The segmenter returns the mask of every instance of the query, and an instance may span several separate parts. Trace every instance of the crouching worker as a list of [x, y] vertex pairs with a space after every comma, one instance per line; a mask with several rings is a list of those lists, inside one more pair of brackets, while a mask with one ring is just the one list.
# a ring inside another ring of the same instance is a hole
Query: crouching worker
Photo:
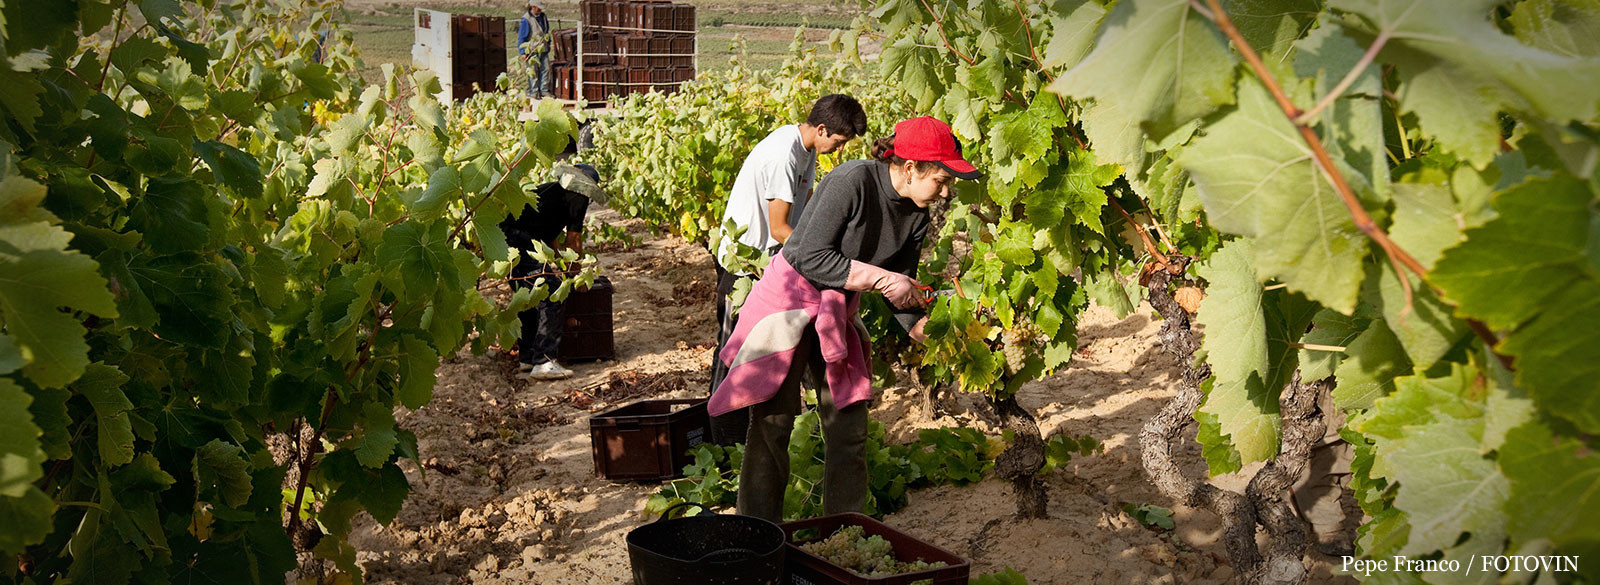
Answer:
[[823, 492], [824, 513], [861, 512], [866, 502], [868, 481], [864, 449], [867, 435], [871, 372], [867, 335], [857, 315], [861, 292], [878, 291], [897, 309], [897, 319], [916, 340], [923, 339], [925, 300], [914, 277], [929, 223], [927, 206], [950, 195], [950, 185], [958, 178], [975, 179], [981, 174], [961, 156], [959, 145], [947, 124], [928, 116], [899, 122], [892, 136], [876, 142], [873, 159], [844, 162], [821, 182], [789, 240], [752, 289], [728, 344], [718, 356], [730, 369], [708, 404], [712, 416], [750, 406], [750, 423], [737, 500], [739, 513], [782, 522], [783, 504], [790, 473], [788, 448], [795, 417], [801, 413], [800, 380], [808, 372], [827, 383], [818, 392], [818, 408], [825, 441]]
[[[564, 270], [559, 266], [542, 262], [532, 256], [537, 241], [554, 250], [570, 249], [582, 255], [581, 233], [587, 209], [592, 198], [604, 203], [604, 193], [598, 185], [599, 175], [591, 165], [581, 163], [576, 165], [558, 164], [555, 171], [559, 179], [536, 187], [537, 207], [526, 204], [519, 214], [508, 217], [499, 224], [509, 246], [519, 251], [519, 261], [510, 273], [513, 290], [538, 286], [540, 278], [552, 292], [561, 285], [566, 275], [576, 270], [575, 266]], [[533, 308], [519, 313], [521, 328], [518, 344], [520, 374], [539, 380], [564, 379], [574, 374], [555, 362], [565, 323], [563, 302], [544, 300]]]

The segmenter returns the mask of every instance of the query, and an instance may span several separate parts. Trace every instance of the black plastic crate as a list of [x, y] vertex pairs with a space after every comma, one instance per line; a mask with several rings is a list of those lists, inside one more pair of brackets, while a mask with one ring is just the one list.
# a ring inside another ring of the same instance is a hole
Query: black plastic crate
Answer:
[[682, 469], [695, 461], [689, 451], [709, 439], [709, 418], [704, 397], [694, 399], [646, 400], [601, 413], [590, 418], [592, 452], [597, 476], [611, 480], [658, 481], [681, 477]]

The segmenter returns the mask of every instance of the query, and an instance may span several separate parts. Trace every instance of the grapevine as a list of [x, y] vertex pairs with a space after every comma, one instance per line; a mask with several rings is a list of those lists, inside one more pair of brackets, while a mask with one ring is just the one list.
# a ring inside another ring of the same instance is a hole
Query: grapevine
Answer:
[[[1163, 345], [1189, 367], [1179, 396], [1147, 427], [1141, 443], [1150, 476], [1168, 497], [1217, 512], [1228, 522], [1228, 549], [1245, 582], [1303, 582], [1307, 531], [1280, 497], [1326, 425], [1313, 403], [1324, 392], [1350, 417], [1339, 433], [1356, 451], [1354, 491], [1369, 519], [1354, 547], [1364, 558], [1430, 554], [1449, 561], [1534, 549], [1576, 554], [1591, 549], [1596, 536], [1557, 510], [1594, 509], [1594, 414], [1593, 345], [1554, 320], [1595, 321], [1594, 249], [1584, 244], [1595, 216], [1595, 133], [1600, 53], [1561, 40], [1593, 30], [1593, 3], [1569, 0], [1252, 2], [1165, 0], [963, 3], [928, 0], [873, 1], [882, 72], [925, 112], [948, 116], [965, 142], [984, 145], [975, 161], [992, 179], [963, 197], [946, 222], [972, 243], [964, 257], [941, 241], [935, 259], [959, 261], [964, 299], [949, 299], [948, 325], [931, 321], [928, 364], [951, 371], [964, 387], [1005, 394], [1035, 373], [1064, 366], [1070, 354], [1023, 352], [1033, 371], [1015, 372], [1016, 318], [1042, 308], [1023, 283], [1039, 272], [1125, 314], [1142, 296], [1121, 279], [1133, 272], [1164, 320]], [[1180, 425], [1194, 422], [1213, 474], [1268, 460], [1242, 495], [1182, 475], [1170, 451]], [[1001, 360], [983, 351], [995, 329], [1003, 330]], [[1074, 301], [1054, 307], [1069, 325], [1085, 305]], [[969, 318], [974, 305], [993, 307], [998, 323]], [[1030, 320], [1052, 334], [1058, 317], [1040, 312]], [[1457, 575], [1416, 574], [1404, 577], [1443, 583]], [[1463, 455], [1442, 460], [1423, 455], [1452, 447]], [[1203, 338], [1190, 329], [1190, 313], [1206, 329]], [[1441, 81], [1471, 79], [1467, 92]], [[1269, 535], [1263, 551], [1254, 544], [1258, 529]], [[1554, 486], [1553, 476], [1585, 478]]]
[[[386, 524], [397, 515], [410, 487], [398, 461], [417, 457], [417, 438], [395, 424], [396, 408], [417, 409], [430, 401], [439, 359], [467, 347], [480, 352], [515, 340], [515, 311], [594, 279], [592, 268], [557, 289], [520, 290], [506, 310], [478, 287], [480, 279], [506, 276], [512, 259], [496, 224], [531, 199], [532, 188], [576, 132], [576, 119], [556, 109], [541, 109], [536, 121], [512, 124], [515, 108], [506, 96], [485, 96], [448, 110], [434, 97], [442, 89], [433, 74], [383, 66], [381, 83], [367, 84], [337, 1], [177, 3], [147, 0], [6, 7], [0, 102], [0, 383], [0, 550], [28, 561], [0, 568], [2, 582], [187, 582], [278, 583], [305, 558], [322, 558], [357, 580], [361, 574], [347, 537], [359, 512]], [[562, 264], [581, 260], [569, 252], [546, 259]]]
[[[965, 3], [942, 0], [876, 0], [843, 44], [869, 39], [881, 46], [875, 82], [896, 89], [914, 112], [948, 119], [988, 180], [961, 187], [929, 246], [922, 281], [962, 290], [933, 304], [918, 362], [925, 377], [989, 395], [1019, 440], [996, 464], [996, 473], [1017, 482], [1020, 514], [1043, 514], [1043, 494], [1030, 479], [1042, 463], [1042, 442], [1013, 396], [1024, 383], [1071, 365], [1076, 320], [1092, 301], [1126, 316], [1146, 298], [1164, 321], [1162, 345], [1186, 366], [1178, 395], [1140, 437], [1147, 472], [1167, 497], [1223, 515], [1229, 552], [1245, 582], [1303, 582], [1309, 531], [1281, 498], [1322, 432], [1341, 436], [1355, 452], [1353, 490], [1368, 518], [1352, 548], [1361, 557], [1432, 555], [1449, 561], [1535, 550], [1580, 555], [1600, 537], [1561, 510], [1595, 510], [1596, 354], [1595, 216], [1600, 49], [1570, 39], [1592, 37], [1595, 9], [1587, 0], [1224, 1], [1154, 0]], [[1198, 424], [1203, 456], [1212, 475], [1266, 461], [1242, 495], [1182, 474], [1171, 449], [1185, 424]], [[694, 176], [704, 168], [731, 182], [732, 168], [663, 158], [659, 176]], [[1331, 430], [1317, 397], [1329, 396], [1348, 422]], [[661, 206], [694, 205], [673, 194]], [[1404, 577], [1439, 582], [1447, 577], [1419, 574]], [[1461, 456], [1430, 460], [1443, 449]]]

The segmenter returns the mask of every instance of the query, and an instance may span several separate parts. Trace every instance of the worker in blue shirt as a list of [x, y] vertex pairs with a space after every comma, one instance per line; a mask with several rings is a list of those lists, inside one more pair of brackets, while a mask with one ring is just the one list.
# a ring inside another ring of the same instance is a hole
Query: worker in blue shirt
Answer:
[[519, 20], [517, 43], [519, 54], [528, 67], [529, 77], [529, 95], [534, 100], [552, 97], [552, 82], [550, 65], [551, 31], [549, 21], [543, 10], [542, 2], [530, 1], [527, 5], [527, 11]]

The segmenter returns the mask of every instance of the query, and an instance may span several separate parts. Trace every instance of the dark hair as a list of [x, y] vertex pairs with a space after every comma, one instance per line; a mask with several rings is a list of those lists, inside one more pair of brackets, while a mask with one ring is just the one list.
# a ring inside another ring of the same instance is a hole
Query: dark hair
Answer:
[[[892, 166], [902, 165], [908, 160], [891, 153], [894, 145], [895, 136], [891, 135], [877, 140], [873, 145], [871, 155], [874, 160], [888, 163]], [[931, 172], [942, 167], [938, 162], [928, 161], [916, 161], [916, 171], [919, 175]]]
[[864, 110], [858, 101], [848, 95], [840, 94], [830, 94], [818, 99], [813, 106], [805, 122], [812, 126], [826, 126], [830, 133], [843, 135], [852, 138], [863, 135], [867, 130], [867, 122]]

